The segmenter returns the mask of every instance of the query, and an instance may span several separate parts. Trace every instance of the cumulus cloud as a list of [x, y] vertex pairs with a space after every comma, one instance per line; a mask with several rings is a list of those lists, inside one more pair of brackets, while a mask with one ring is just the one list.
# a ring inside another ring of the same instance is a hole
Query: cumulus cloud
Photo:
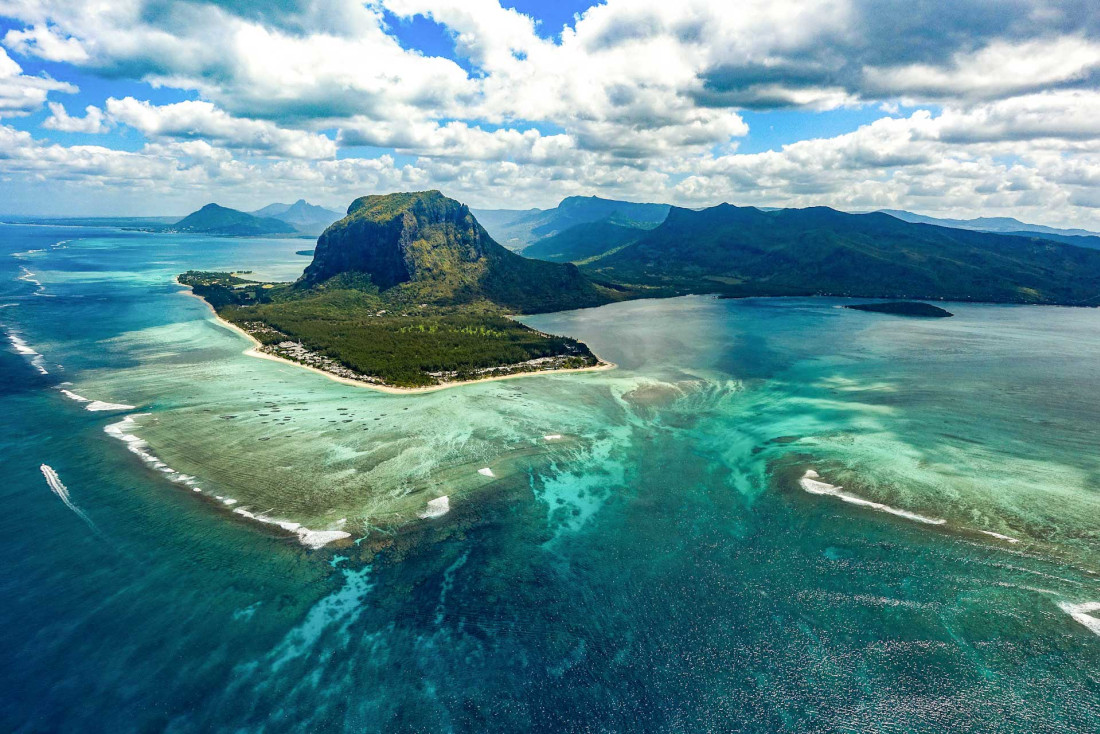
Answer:
[[[353, 187], [443, 187], [476, 205], [543, 205], [567, 194], [592, 193], [702, 205], [721, 201], [906, 207], [971, 215], [985, 208], [1066, 220], [1094, 217], [1100, 111], [1100, 7], [1092, 0], [954, 0], [950, 3], [903, 0], [745, 0], [736, 4], [702, 0], [607, 0], [586, 10], [556, 39], [541, 37], [534, 19], [495, 0], [281, 0], [274, 2], [167, 0], [0, 0], [0, 12], [18, 25], [2, 38], [10, 53], [79, 67], [86, 73], [185, 91], [189, 101], [158, 105], [135, 96], [103, 99], [75, 118], [54, 100], [43, 127], [67, 132], [137, 129], [148, 143], [140, 151], [111, 153], [109, 147], [53, 147], [31, 140], [42, 169], [24, 155], [0, 166], [0, 172], [66, 177], [93, 185], [91, 160], [100, 163], [106, 185], [123, 187], [127, 170], [144, 186], [143, 159], [164, 186], [228, 188], [246, 180], [295, 194], [354, 195]], [[760, 153], [738, 153], [750, 109], [832, 110], [848, 107], [883, 110], [883, 118], [844, 135], [805, 140]], [[39, 111], [50, 93], [76, 91], [66, 83], [28, 74], [0, 48], [0, 116]], [[452, 36], [457, 59], [436, 57], [404, 46], [388, 22], [424, 17]], [[416, 161], [397, 167], [389, 156], [336, 159], [337, 146], [383, 148]]]
[[62, 104], [55, 102], [49, 102], [50, 115], [43, 123], [44, 128], [65, 132], [94, 134], [104, 132], [108, 129], [102, 110], [92, 105], [86, 107], [84, 117], [73, 117], [68, 114]]
[[187, 101], [159, 106], [129, 97], [121, 99], [109, 98], [106, 103], [107, 113], [111, 120], [134, 128], [151, 138], [204, 139], [227, 147], [294, 158], [329, 158], [335, 155], [336, 147], [334, 142], [326, 136], [302, 131], [281, 129], [269, 121], [233, 117], [207, 101]]
[[24, 74], [22, 67], [7, 55], [4, 49], [0, 47], [0, 118], [27, 115], [40, 109], [45, 102], [50, 91], [73, 93], [77, 91], [76, 86], [44, 76], [32, 76]]

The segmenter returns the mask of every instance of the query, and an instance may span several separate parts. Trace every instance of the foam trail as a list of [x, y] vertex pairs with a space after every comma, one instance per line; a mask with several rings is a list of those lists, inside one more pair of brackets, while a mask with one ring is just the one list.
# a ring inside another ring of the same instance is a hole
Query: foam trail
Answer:
[[1076, 621], [1094, 633], [1100, 636], [1100, 617], [1093, 616], [1089, 613], [1100, 611], [1100, 602], [1090, 602], [1075, 604], [1061, 601], [1058, 605], [1060, 609], [1068, 614]]
[[944, 525], [946, 520], [938, 518], [931, 518], [876, 502], [871, 501], [842, 491], [842, 487], [833, 485], [820, 481], [818, 473], [810, 468], [799, 481], [801, 487], [807, 492], [812, 494], [832, 496], [849, 503], [888, 513], [914, 521], [932, 525]]
[[71, 501], [68, 489], [61, 481], [57, 473], [53, 468], [46, 464], [41, 464], [40, 469], [48, 485], [53, 493], [60, 498], [63, 503], [90, 527], [98, 533], [98, 529], [89, 517]]

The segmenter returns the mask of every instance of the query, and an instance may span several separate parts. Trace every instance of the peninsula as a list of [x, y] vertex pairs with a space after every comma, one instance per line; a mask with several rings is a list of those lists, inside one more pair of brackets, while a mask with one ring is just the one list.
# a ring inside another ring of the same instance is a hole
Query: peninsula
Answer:
[[188, 271], [177, 279], [210, 304], [219, 317], [256, 340], [259, 354], [289, 361], [368, 386], [396, 389], [430, 389], [468, 381], [556, 370], [607, 368], [583, 343], [571, 338], [541, 333], [509, 318], [509, 314], [541, 312], [600, 305], [622, 297], [621, 292], [593, 283], [573, 265], [530, 260], [510, 252], [492, 240], [465, 206], [434, 191], [362, 197], [353, 202], [344, 218], [327, 228], [319, 239], [310, 265], [296, 283], [262, 283], [224, 272]]

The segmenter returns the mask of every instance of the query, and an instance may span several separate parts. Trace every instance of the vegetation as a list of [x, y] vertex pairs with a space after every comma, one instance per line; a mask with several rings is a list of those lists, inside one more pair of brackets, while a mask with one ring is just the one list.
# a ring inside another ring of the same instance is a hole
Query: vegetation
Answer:
[[951, 312], [936, 306], [922, 302], [902, 301], [889, 301], [889, 302], [848, 305], [844, 308], [863, 311], [915, 317], [923, 317], [942, 318], [954, 316]]
[[296, 229], [291, 225], [277, 219], [265, 217], [259, 217], [240, 211], [224, 207], [211, 203], [192, 213], [175, 224], [171, 229], [180, 232], [184, 232], [239, 236], [295, 233]]
[[556, 208], [545, 210], [487, 210], [475, 212], [476, 216], [490, 231], [494, 237], [510, 249], [519, 251], [540, 239], [559, 233], [579, 224], [600, 221], [607, 221], [634, 228], [651, 228], [663, 222], [670, 208], [667, 204], [638, 203], [610, 200], [592, 196], [586, 197], [575, 196], [564, 199]]
[[1046, 240], [908, 223], [882, 213], [853, 215], [822, 207], [768, 211], [725, 204], [699, 211], [673, 207], [666, 221], [637, 241], [586, 266], [586, 272], [596, 280], [658, 287], [674, 292], [719, 292], [730, 296], [814, 295], [1076, 305], [1100, 305], [1100, 252]]
[[435, 191], [364, 197], [353, 203], [346, 218], [328, 228], [318, 241], [313, 261], [296, 284], [259, 283], [241, 278], [239, 274], [190, 271], [179, 280], [213, 305], [219, 315], [252, 334], [271, 353], [348, 377], [408, 387], [526, 371], [594, 366], [599, 362], [586, 346], [572, 339], [542, 334], [506, 317], [507, 312], [554, 310], [595, 305], [626, 296], [621, 289], [597, 285], [585, 278], [575, 266], [529, 260], [503, 249], [489, 237], [465, 207]]
[[253, 335], [269, 352], [293, 359], [299, 350], [279, 347], [285, 342], [294, 342], [312, 354], [331, 359], [351, 372], [343, 376], [367, 378], [390, 385], [407, 387], [426, 386], [446, 380], [462, 380], [527, 371], [595, 366], [598, 361], [585, 345], [570, 338], [542, 334], [506, 317], [493, 303], [481, 302], [446, 308], [395, 303], [361, 275], [338, 276], [317, 287], [305, 290], [290, 284], [269, 284], [247, 281], [228, 273], [189, 271], [178, 278], [214, 306], [219, 315]]
[[561, 232], [539, 240], [526, 247], [521, 253], [526, 257], [554, 262], [590, 263], [609, 253], [639, 240], [646, 234], [646, 230], [606, 220], [575, 225]]
[[434, 191], [362, 197], [352, 204], [345, 218], [328, 228], [318, 241], [314, 259], [299, 282], [299, 287], [313, 287], [340, 273], [365, 272], [392, 302], [446, 306], [487, 301], [507, 311], [529, 313], [596, 306], [621, 297], [617, 292], [594, 284], [573, 265], [544, 262], [523, 258], [497, 244], [471, 215], [467, 207]]

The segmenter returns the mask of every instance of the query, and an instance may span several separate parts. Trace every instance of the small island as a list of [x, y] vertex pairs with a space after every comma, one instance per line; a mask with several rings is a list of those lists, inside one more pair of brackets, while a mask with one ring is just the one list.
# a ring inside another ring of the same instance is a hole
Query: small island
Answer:
[[913, 317], [932, 318], [944, 318], [954, 316], [951, 312], [928, 303], [911, 301], [891, 301], [887, 302], [847, 305], [843, 307], [848, 309], [871, 312]]

